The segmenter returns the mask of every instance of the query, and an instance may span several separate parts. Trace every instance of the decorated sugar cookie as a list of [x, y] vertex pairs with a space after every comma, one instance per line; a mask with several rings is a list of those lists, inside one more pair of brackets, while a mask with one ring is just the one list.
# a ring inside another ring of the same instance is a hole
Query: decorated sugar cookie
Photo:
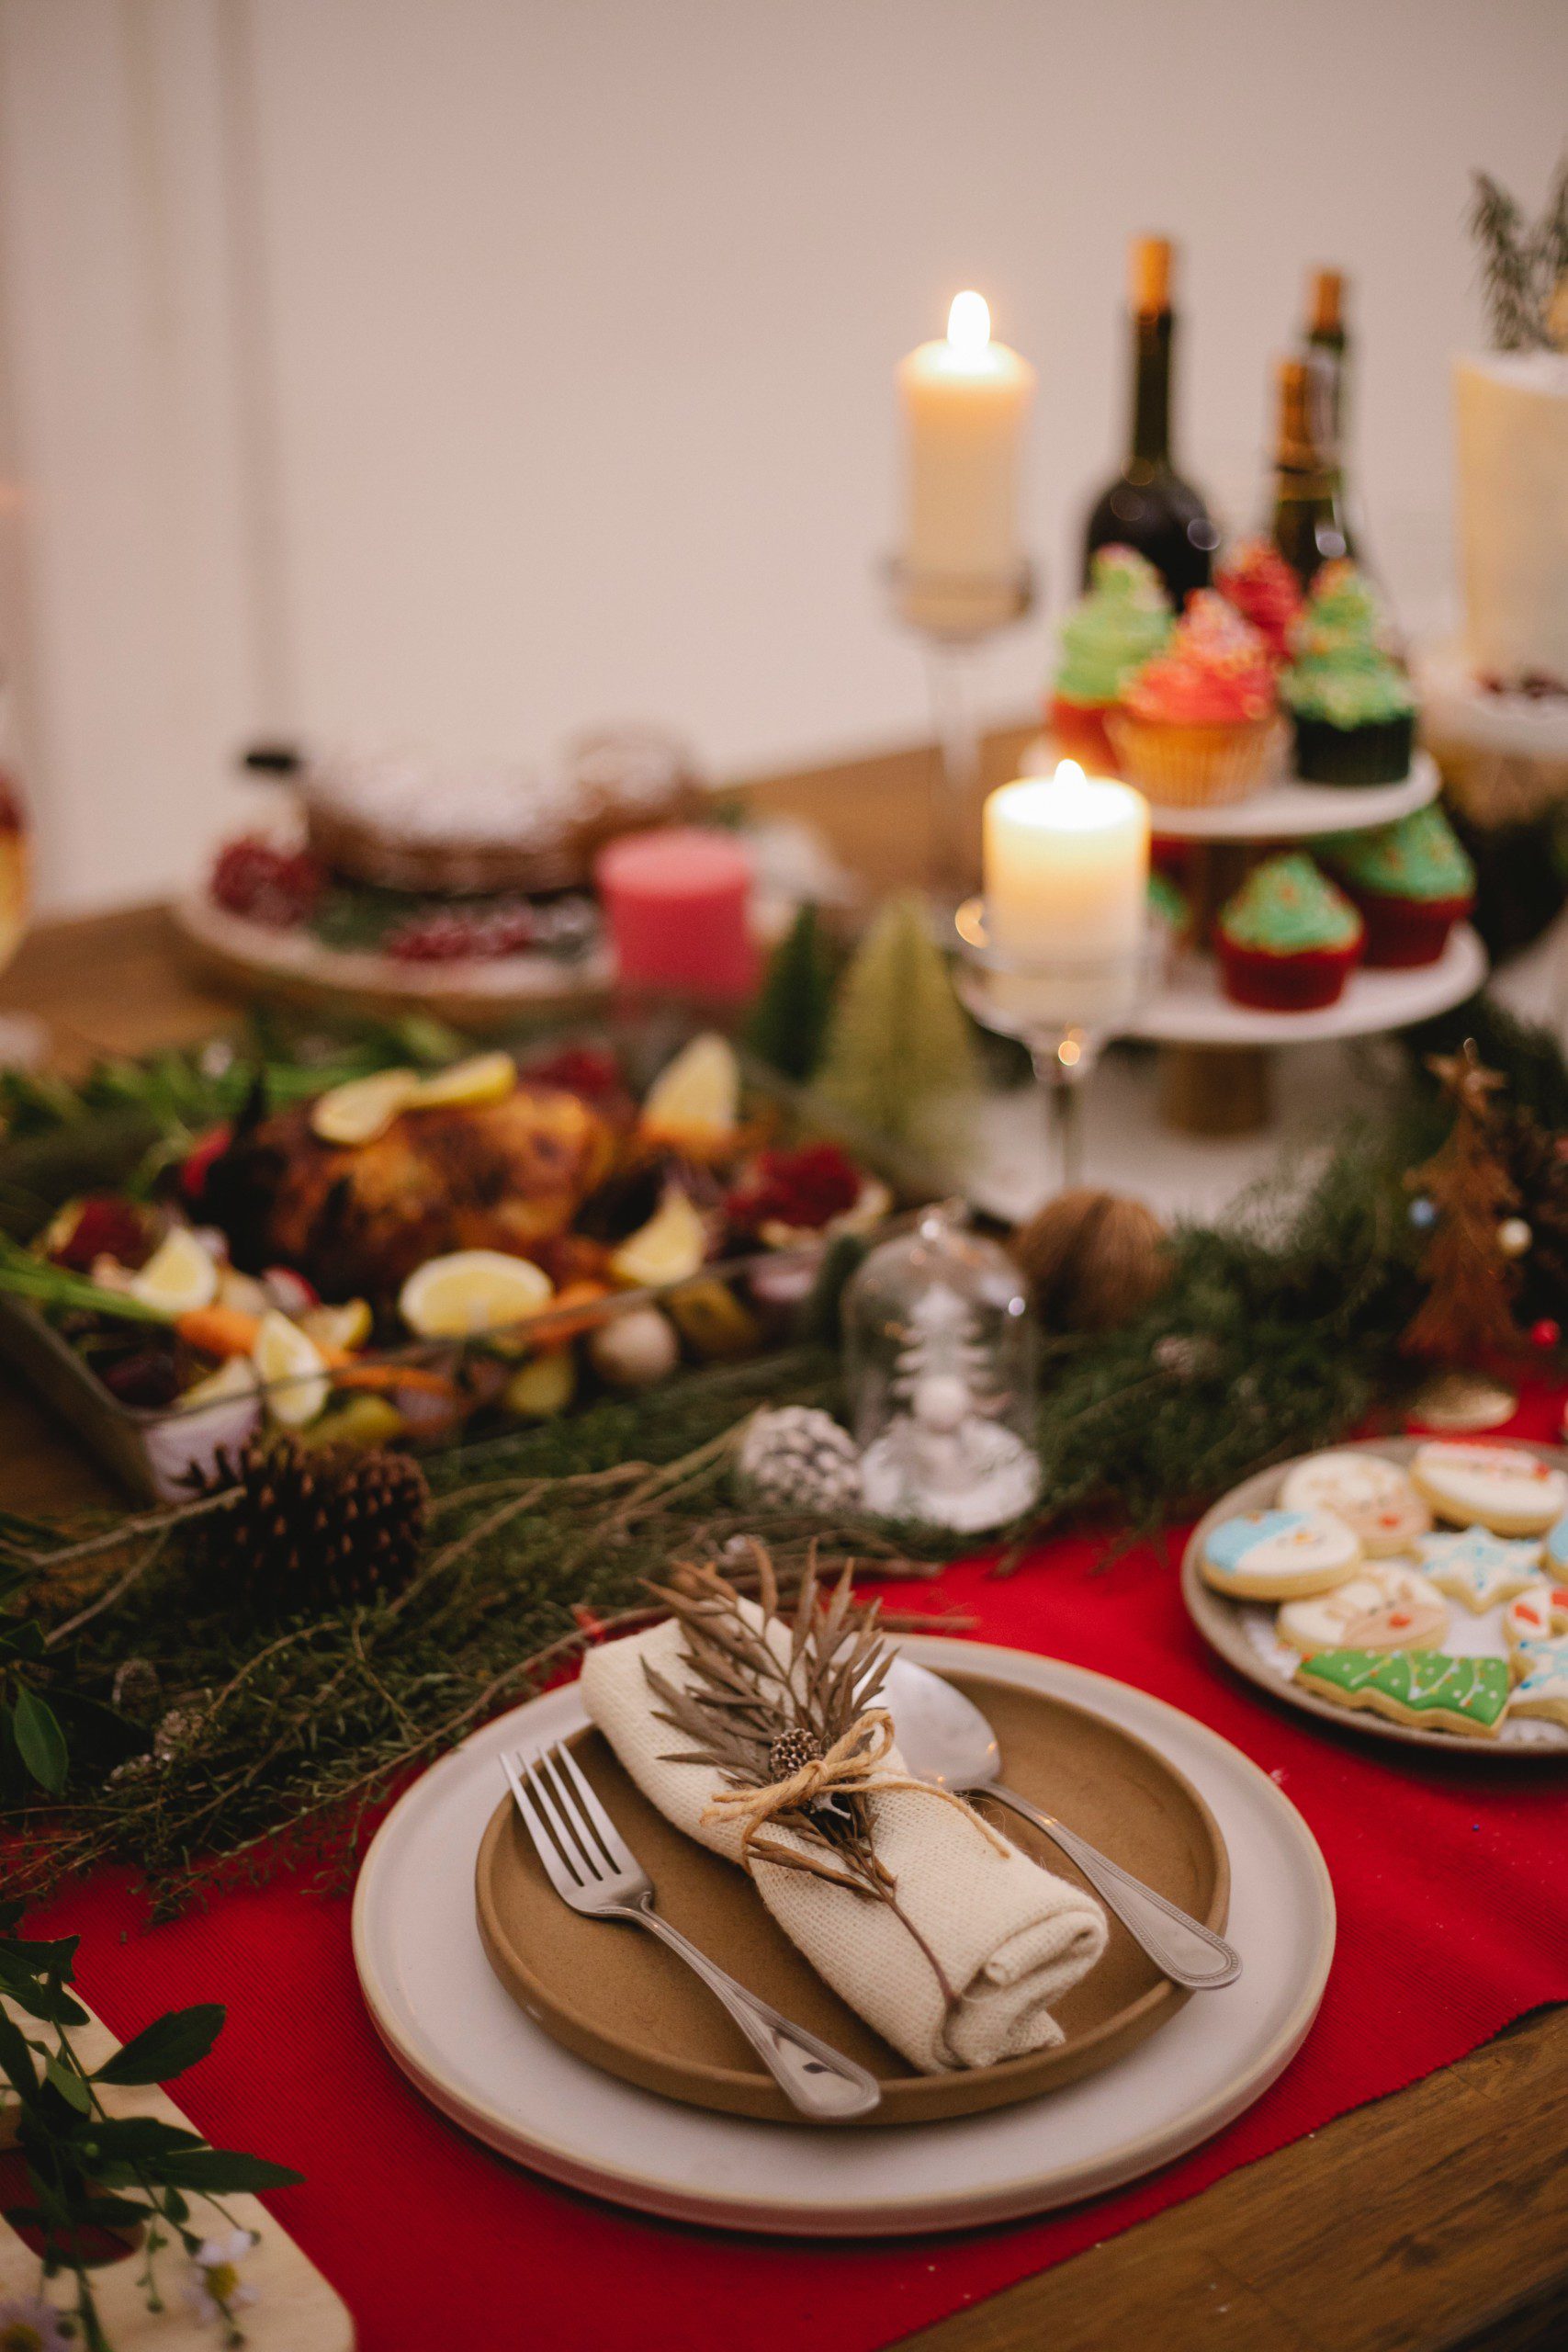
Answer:
[[1559, 1636], [1540, 1639], [1531, 1638], [1520, 1641], [1514, 1650], [1511, 1662], [1515, 1674], [1519, 1677], [1512, 1695], [1511, 1711], [1519, 1716], [1549, 1718], [1568, 1728], [1568, 1637]]
[[1276, 1631], [1282, 1640], [1307, 1656], [1322, 1649], [1350, 1647], [1381, 1651], [1440, 1647], [1448, 1628], [1449, 1606], [1429, 1580], [1416, 1569], [1398, 1563], [1368, 1563], [1348, 1580], [1325, 1594], [1285, 1603], [1277, 1613]]
[[1568, 1476], [1520, 1447], [1480, 1441], [1443, 1441], [1421, 1444], [1411, 1461], [1410, 1474], [1417, 1489], [1440, 1517], [1463, 1526], [1481, 1525], [1505, 1536], [1543, 1535], [1568, 1509]]
[[1568, 1512], [1548, 1531], [1542, 1548], [1543, 1566], [1548, 1575], [1568, 1582]]
[[1461, 1532], [1441, 1532], [1424, 1538], [1416, 1549], [1420, 1563], [1433, 1585], [1476, 1615], [1517, 1595], [1538, 1580], [1540, 1546], [1535, 1540], [1501, 1538], [1484, 1528], [1473, 1527]]
[[1568, 1634], [1568, 1587], [1539, 1579], [1509, 1601], [1503, 1612], [1503, 1632], [1511, 1647], [1528, 1641], [1545, 1640]]
[[1319, 1696], [1351, 1709], [1368, 1709], [1392, 1720], [1425, 1728], [1441, 1728], [1470, 1736], [1495, 1737], [1509, 1703], [1509, 1673], [1505, 1661], [1496, 1657], [1459, 1657], [1434, 1651], [1382, 1653], [1359, 1648], [1339, 1648], [1302, 1659], [1293, 1679]]
[[1213, 1587], [1235, 1598], [1281, 1600], [1324, 1592], [1348, 1580], [1361, 1559], [1359, 1541], [1345, 1522], [1328, 1512], [1274, 1510], [1242, 1514], [1219, 1523], [1207, 1537], [1201, 1566], [1203, 1577]]
[[1364, 1450], [1321, 1453], [1298, 1464], [1284, 1476], [1279, 1500], [1286, 1510], [1329, 1510], [1351, 1527], [1368, 1558], [1404, 1553], [1431, 1527], [1431, 1514], [1403, 1466], [1382, 1456]]

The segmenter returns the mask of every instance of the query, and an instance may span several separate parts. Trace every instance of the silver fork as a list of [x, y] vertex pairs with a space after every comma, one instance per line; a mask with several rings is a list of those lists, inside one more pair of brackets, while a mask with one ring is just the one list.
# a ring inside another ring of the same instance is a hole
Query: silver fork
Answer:
[[653, 1887], [566, 1745], [559, 1743], [531, 1757], [503, 1755], [501, 1760], [513, 1797], [544, 1870], [558, 1895], [583, 1916], [631, 1922], [648, 1929], [686, 1962], [723, 2005], [794, 2105], [815, 2120], [851, 2120], [867, 2114], [880, 2104], [877, 2078], [813, 2034], [784, 2017], [733, 1978], [655, 1910]]

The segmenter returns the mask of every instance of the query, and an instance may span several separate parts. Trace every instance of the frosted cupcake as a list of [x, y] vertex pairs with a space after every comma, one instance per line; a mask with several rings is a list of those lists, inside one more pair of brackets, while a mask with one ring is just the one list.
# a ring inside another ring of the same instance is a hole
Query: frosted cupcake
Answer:
[[1381, 615], [1376, 597], [1363, 575], [1347, 560], [1326, 564], [1318, 574], [1297, 633], [1294, 660], [1281, 680], [1281, 695], [1294, 720], [1296, 768], [1308, 781], [1359, 786], [1398, 781], [1408, 773], [1414, 740], [1415, 700], [1405, 673], [1379, 643]]
[[1354, 904], [1302, 852], [1276, 855], [1258, 865], [1220, 912], [1214, 935], [1226, 994], [1244, 1006], [1274, 1011], [1306, 1011], [1336, 1002], [1362, 948], [1365, 928]]
[[1158, 804], [1190, 806], [1238, 801], [1258, 788], [1279, 767], [1284, 731], [1278, 714], [1274, 668], [1262, 637], [1214, 591], [1199, 590], [1190, 596], [1168, 646], [1134, 673], [1107, 725], [1124, 775]]
[[1409, 968], [1432, 964], [1440, 958], [1453, 924], [1470, 912], [1475, 899], [1475, 869], [1444, 814], [1434, 804], [1392, 824], [1359, 833], [1334, 836], [1320, 845], [1322, 855], [1359, 907], [1366, 925], [1365, 962], [1372, 967]]
[[1290, 662], [1295, 629], [1305, 606], [1297, 576], [1272, 542], [1259, 537], [1235, 543], [1215, 572], [1214, 587], [1263, 638], [1273, 661], [1281, 667]]
[[1115, 760], [1105, 720], [1130, 675], [1168, 641], [1175, 621], [1163, 582], [1152, 565], [1132, 548], [1108, 544], [1093, 558], [1090, 586], [1061, 624], [1061, 659], [1047, 702], [1046, 718], [1062, 753], [1078, 760], [1092, 772], [1114, 772]]

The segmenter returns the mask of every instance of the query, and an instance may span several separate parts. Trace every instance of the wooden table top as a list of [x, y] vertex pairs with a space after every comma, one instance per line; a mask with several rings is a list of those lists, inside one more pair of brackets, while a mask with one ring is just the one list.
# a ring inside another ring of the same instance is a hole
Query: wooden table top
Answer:
[[[1568, 2013], [1561, 2007], [1529, 2017], [1465, 2060], [1227, 2177], [1199, 2196], [906, 2342], [926, 2352], [1110, 2352], [1143, 2342], [1168, 2352], [1527, 2352], [1568, 2342]], [[167, 913], [151, 907], [39, 927], [5, 978], [0, 1001], [45, 1018], [59, 1065], [198, 1037], [233, 1018], [234, 1000], [191, 971]], [[761, 803], [821, 820], [843, 855], [881, 884], [919, 876], [925, 854], [925, 760], [906, 753], [772, 780], [754, 788]], [[106, 1483], [61, 1429], [0, 1373], [0, 1502], [24, 1511], [109, 1498]], [[1007, 774], [1020, 739], [1016, 730], [989, 746], [987, 782]]]

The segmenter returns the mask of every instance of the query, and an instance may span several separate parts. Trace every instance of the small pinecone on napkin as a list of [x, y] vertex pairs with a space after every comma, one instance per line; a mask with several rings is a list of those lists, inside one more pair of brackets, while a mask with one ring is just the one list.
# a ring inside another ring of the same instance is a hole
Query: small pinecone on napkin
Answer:
[[758, 1411], [744, 1433], [739, 1457], [739, 1476], [750, 1499], [776, 1508], [833, 1512], [857, 1508], [861, 1500], [860, 1454], [851, 1436], [823, 1409], [806, 1407], [785, 1407]]
[[284, 1618], [321, 1613], [392, 1594], [407, 1583], [416, 1566], [428, 1514], [429, 1490], [422, 1470], [405, 1455], [390, 1451], [308, 1450], [295, 1439], [253, 1438], [235, 1468], [240, 1493], [232, 1507], [209, 1521], [209, 1556], [257, 1612]]

